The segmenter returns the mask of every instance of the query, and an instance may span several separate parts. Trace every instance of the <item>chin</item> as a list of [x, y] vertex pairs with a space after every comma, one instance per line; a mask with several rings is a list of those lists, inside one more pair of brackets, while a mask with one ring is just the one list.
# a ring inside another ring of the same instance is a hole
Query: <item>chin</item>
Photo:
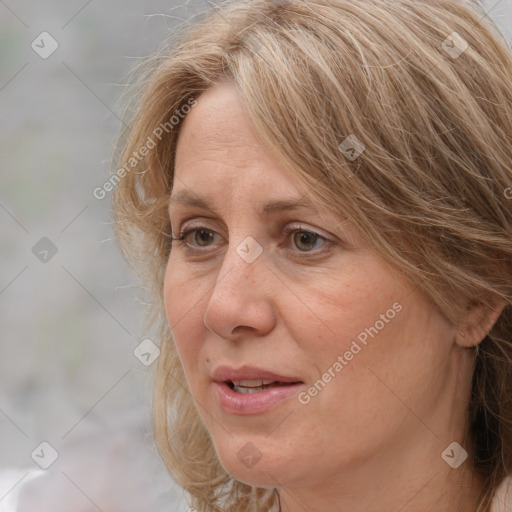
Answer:
[[217, 455], [222, 466], [226, 472], [236, 480], [249, 485], [264, 488], [272, 489], [279, 485], [284, 477], [283, 458], [277, 453], [270, 451], [265, 456], [265, 450], [256, 448], [255, 444], [248, 439], [220, 447], [215, 447]]
[[275, 475], [271, 472], [262, 467], [257, 469], [253, 468], [249, 469], [240, 464], [237, 468], [231, 467], [229, 471], [227, 467], [225, 469], [231, 477], [240, 482], [251, 486], [268, 489], [272, 489], [281, 485], [281, 481], [279, 478], [280, 474]]

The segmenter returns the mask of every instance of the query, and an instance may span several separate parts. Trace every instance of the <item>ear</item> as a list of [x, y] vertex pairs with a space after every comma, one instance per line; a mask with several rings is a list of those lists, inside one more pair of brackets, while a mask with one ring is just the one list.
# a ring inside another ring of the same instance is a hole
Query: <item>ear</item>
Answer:
[[485, 304], [481, 303], [469, 305], [466, 313], [457, 327], [457, 331], [455, 336], [455, 340], [458, 345], [465, 348], [476, 346], [485, 338], [497, 321], [507, 303], [502, 300], [496, 300], [491, 303]]

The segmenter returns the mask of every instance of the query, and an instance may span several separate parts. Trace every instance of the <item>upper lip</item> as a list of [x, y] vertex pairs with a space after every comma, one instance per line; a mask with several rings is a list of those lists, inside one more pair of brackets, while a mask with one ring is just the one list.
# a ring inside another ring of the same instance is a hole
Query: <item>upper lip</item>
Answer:
[[280, 375], [271, 371], [255, 367], [245, 365], [237, 369], [226, 366], [221, 366], [217, 367], [213, 374], [213, 380], [216, 382], [221, 382], [232, 381], [236, 382], [244, 380], [269, 380], [279, 382], [288, 382], [292, 383], [297, 382], [302, 382], [298, 377]]

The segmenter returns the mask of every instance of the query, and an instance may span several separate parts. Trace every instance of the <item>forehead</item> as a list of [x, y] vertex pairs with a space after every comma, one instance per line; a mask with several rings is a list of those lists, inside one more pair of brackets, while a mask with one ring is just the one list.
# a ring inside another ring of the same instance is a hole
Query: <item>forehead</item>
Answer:
[[243, 147], [243, 151], [266, 151], [250, 123], [249, 116], [235, 85], [230, 82], [222, 82], [209, 88], [198, 97], [196, 106], [192, 108], [184, 120], [178, 138], [176, 160], [177, 165], [182, 159], [186, 159], [202, 152], [217, 152], [221, 154], [228, 151], [233, 152]]
[[230, 83], [222, 83], [211, 87], [198, 97], [197, 104], [184, 119], [178, 139], [175, 158], [173, 191], [183, 191], [187, 188], [206, 190], [212, 190], [222, 183], [224, 192], [243, 191], [247, 192], [255, 188], [261, 189], [263, 185], [268, 189], [268, 184], [272, 183], [273, 191], [280, 193], [287, 192], [287, 196], [294, 195], [299, 199], [306, 191], [303, 185], [268, 152], [253, 128], [244, 105], [234, 85]]

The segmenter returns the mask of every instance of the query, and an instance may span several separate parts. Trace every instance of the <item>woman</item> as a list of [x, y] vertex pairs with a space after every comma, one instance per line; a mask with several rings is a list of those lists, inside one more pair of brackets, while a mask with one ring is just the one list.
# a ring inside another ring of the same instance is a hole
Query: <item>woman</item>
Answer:
[[138, 109], [127, 131], [115, 195], [118, 236], [124, 252], [154, 291], [150, 321], [161, 341], [154, 407], [155, 433], [161, 454], [174, 478], [190, 495], [192, 508], [199, 511], [369, 511], [500, 511], [512, 509], [507, 490], [512, 470], [512, 204], [507, 191], [512, 190], [512, 60], [510, 51], [478, 6], [453, 0], [327, 0], [276, 2], [231, 2], [213, 11], [193, 27], [182, 30], [171, 52], [152, 65]]

